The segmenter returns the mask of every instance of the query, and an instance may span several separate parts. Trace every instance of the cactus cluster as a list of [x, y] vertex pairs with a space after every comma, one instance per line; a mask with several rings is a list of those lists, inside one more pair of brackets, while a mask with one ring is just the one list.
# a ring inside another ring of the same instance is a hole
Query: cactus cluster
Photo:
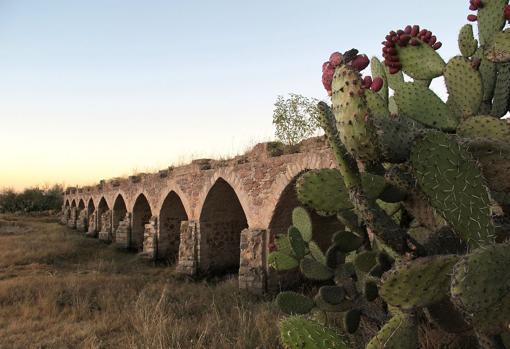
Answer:
[[[323, 66], [322, 81], [332, 103], [319, 102], [320, 121], [335, 157], [338, 168], [308, 171], [300, 176], [296, 183], [297, 197], [303, 206], [294, 209], [292, 226], [286, 235], [276, 238], [276, 250], [269, 255], [270, 265], [277, 269], [286, 270], [298, 268], [316, 287], [317, 293], [314, 297], [284, 290], [276, 299], [280, 309], [291, 316], [281, 322], [282, 342], [286, 348], [361, 347], [355, 334], [363, 329], [359, 324], [367, 321], [381, 330], [370, 340], [361, 345], [367, 348], [419, 348], [420, 326], [433, 327], [459, 339], [477, 343], [480, 348], [510, 348], [510, 188], [510, 124], [502, 118], [510, 111], [510, 30], [504, 27], [510, 19], [509, 0], [470, 0], [469, 22], [458, 32], [459, 55], [445, 62], [437, 51], [442, 45], [430, 31], [413, 24], [389, 33], [382, 44], [383, 61], [375, 57], [370, 60], [354, 48], [344, 53], [334, 52]], [[322, 250], [312, 239], [322, 232], [314, 232], [308, 211], [325, 216], [336, 217], [345, 227], [334, 234], [329, 248]], [[432, 79], [444, 77], [449, 98], [445, 102], [429, 88]], [[370, 62], [371, 76], [361, 75]]]

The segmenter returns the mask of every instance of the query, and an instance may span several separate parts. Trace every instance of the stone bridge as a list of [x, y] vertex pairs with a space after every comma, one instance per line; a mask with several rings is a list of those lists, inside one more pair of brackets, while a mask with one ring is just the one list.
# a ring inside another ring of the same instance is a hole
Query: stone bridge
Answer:
[[[271, 242], [275, 236], [286, 232], [291, 223], [291, 210], [299, 204], [295, 192], [295, 179], [302, 172], [311, 169], [334, 166], [333, 156], [322, 138], [312, 138], [301, 143], [295, 153], [285, 154], [284, 149], [273, 143], [258, 144], [250, 152], [229, 160], [216, 160], [204, 159], [192, 161], [189, 165], [173, 167], [151, 174], [141, 174], [122, 179], [102, 180], [97, 186], [66, 189], [64, 200], [62, 222], [87, 234], [142, 254], [147, 258], [167, 260], [176, 264], [176, 269], [181, 273], [192, 275], [206, 273], [238, 272], [240, 288], [257, 293], [278, 288], [282, 278], [276, 271], [268, 268], [267, 259]], [[331, 219], [313, 215], [314, 229], [320, 232], [320, 226], [334, 224]]]

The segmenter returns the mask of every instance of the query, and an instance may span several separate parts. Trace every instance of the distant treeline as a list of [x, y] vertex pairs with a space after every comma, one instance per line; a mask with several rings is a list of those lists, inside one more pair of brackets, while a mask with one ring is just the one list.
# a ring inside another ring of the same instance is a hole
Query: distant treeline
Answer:
[[11, 189], [5, 189], [0, 192], [0, 212], [3, 213], [26, 212], [34, 212], [60, 209], [63, 203], [63, 187], [60, 185], [54, 185], [54, 186], [46, 189], [42, 189], [38, 187], [28, 188], [21, 192], [17, 192]]

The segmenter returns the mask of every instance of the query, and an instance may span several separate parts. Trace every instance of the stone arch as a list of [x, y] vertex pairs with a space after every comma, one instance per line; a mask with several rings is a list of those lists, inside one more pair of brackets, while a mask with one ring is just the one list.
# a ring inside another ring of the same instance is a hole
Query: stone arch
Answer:
[[[302, 206], [297, 197], [295, 185], [299, 174], [293, 178], [282, 192], [273, 212], [268, 228], [270, 233], [270, 242], [278, 235], [285, 234], [292, 223], [292, 212], [295, 207]], [[314, 239], [322, 249], [326, 249], [329, 245], [331, 236], [334, 232], [343, 228], [342, 224], [334, 217], [326, 217], [318, 215], [314, 211], [309, 210], [313, 225], [314, 235]]]
[[274, 213], [283, 196], [284, 191], [288, 189], [290, 184], [295, 186], [295, 181], [300, 174], [309, 170], [324, 168], [331, 168], [336, 167], [332, 157], [321, 154], [310, 154], [295, 163], [288, 165], [285, 172], [276, 177], [269, 191], [271, 194], [265, 201], [265, 206], [260, 215], [260, 218], [263, 228], [269, 227], [274, 216]]
[[207, 198], [213, 186], [220, 180], [224, 181], [232, 188], [236, 195], [246, 216], [248, 226], [252, 227], [253, 223], [258, 219], [252, 213], [250, 209], [251, 206], [249, 196], [245, 191], [239, 177], [233, 172], [227, 168], [223, 167], [216, 171], [204, 185], [199, 195], [196, 206], [193, 213], [193, 219], [200, 217]]
[[104, 230], [103, 223], [101, 218], [103, 214], [109, 210], [109, 207], [107, 202], [105, 198], [103, 197], [102, 196], [97, 207], [97, 230], [98, 232], [102, 232]]
[[73, 199], [71, 204], [71, 208], [75, 208], [76, 206], [76, 201], [77, 200]]
[[183, 203], [180, 197], [173, 189], [166, 197], [161, 207], [159, 215], [159, 232], [157, 250], [157, 257], [172, 261], [176, 261], [178, 258], [180, 239], [180, 230], [181, 222], [189, 220]]
[[85, 204], [83, 199], [80, 199], [79, 201], [78, 208], [80, 212], [82, 210], [85, 209]]
[[112, 218], [112, 222], [114, 235], [120, 223], [125, 217], [127, 212], [127, 208], [125, 200], [122, 194], [118, 194], [114, 201], [113, 207]]
[[204, 201], [200, 215], [200, 239], [199, 258], [201, 271], [223, 271], [234, 270], [238, 271], [240, 258], [240, 242], [241, 232], [248, 227], [248, 223], [247, 218], [240, 201], [233, 187], [222, 178], [218, 178], [215, 183], [210, 189]]
[[94, 213], [95, 209], [95, 207], [94, 202], [92, 198], [91, 197], [88, 201], [87, 209], [89, 217]]
[[[273, 244], [276, 237], [286, 233], [292, 224], [292, 212], [296, 206], [302, 206], [297, 197], [295, 185], [299, 174], [297, 174], [287, 185], [281, 193], [272, 215], [268, 228], [269, 240], [269, 244], [268, 248]], [[311, 210], [309, 210], [312, 221], [313, 239], [325, 253], [330, 244], [332, 235], [337, 231], [343, 229], [343, 225], [334, 216], [330, 217], [321, 216]], [[268, 289], [273, 290], [291, 287], [301, 280], [300, 276], [293, 272], [278, 272], [273, 269], [269, 269], [267, 285]]]
[[149, 202], [145, 194], [140, 193], [136, 199], [133, 207], [132, 218], [132, 224], [131, 235], [129, 241], [129, 248], [141, 252], [143, 249], [144, 237], [145, 225], [149, 223], [152, 216], [152, 210], [150, 206]]
[[69, 200], [70, 199], [66, 199], [64, 206], [64, 207], [69, 208], [70, 205]]

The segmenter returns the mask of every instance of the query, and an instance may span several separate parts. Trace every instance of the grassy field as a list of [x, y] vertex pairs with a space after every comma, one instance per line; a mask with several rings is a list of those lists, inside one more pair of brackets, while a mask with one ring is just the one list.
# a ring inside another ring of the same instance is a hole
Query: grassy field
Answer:
[[172, 266], [151, 264], [130, 253], [120, 251], [95, 239], [88, 239], [79, 233], [58, 224], [55, 219], [0, 216], [0, 348], [230, 348], [279, 348], [276, 321], [279, 315], [270, 302], [239, 292], [235, 276], [212, 280], [193, 281], [178, 276]]

